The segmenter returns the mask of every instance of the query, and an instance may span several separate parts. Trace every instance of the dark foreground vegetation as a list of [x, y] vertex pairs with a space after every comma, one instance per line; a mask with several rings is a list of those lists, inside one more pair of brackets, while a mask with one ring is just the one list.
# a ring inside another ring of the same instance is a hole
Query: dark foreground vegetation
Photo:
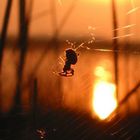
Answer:
[[40, 112], [36, 113], [24, 114], [26, 113], [17, 113], [13, 114], [1, 115], [0, 120], [0, 140], [139, 140], [140, 138], [140, 120], [138, 115], [124, 118], [119, 118], [115, 119], [110, 122], [105, 122], [93, 119], [89, 114], [81, 112], [69, 111], [65, 109], [58, 109], [56, 110], [51, 110], [46, 113], [45, 114]]

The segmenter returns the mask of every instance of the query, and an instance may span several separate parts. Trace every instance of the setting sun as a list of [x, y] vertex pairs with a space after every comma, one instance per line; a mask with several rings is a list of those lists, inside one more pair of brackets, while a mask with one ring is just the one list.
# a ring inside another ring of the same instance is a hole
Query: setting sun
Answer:
[[114, 84], [103, 81], [100, 81], [96, 83], [93, 91], [93, 103], [92, 101], [93, 108], [98, 117], [103, 120], [104, 119], [106, 119], [112, 112], [117, 106], [117, 101], [115, 95], [115, 86]]

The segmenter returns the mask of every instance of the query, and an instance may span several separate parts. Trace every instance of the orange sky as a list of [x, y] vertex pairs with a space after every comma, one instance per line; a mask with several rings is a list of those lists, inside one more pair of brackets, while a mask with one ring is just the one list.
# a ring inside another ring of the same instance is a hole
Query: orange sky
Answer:
[[[63, 28], [60, 29], [61, 23], [73, 0], [54, 0], [54, 1], [56, 5], [56, 19], [54, 18], [51, 7], [51, 4], [53, 0], [47, 0], [49, 1], [43, 0], [34, 0], [34, 2], [32, 14], [32, 18], [30, 26], [30, 36], [48, 36], [46, 35], [52, 36], [56, 28], [57, 28], [61, 30], [59, 36], [68, 35], [79, 37], [89, 36], [89, 33], [93, 32], [96, 38], [97, 37], [102, 37], [100, 38], [111, 40], [112, 38], [112, 21], [111, 4], [111, 0], [79, 0], [75, 1], [75, 5], [71, 13], [65, 23], [63, 27]], [[135, 25], [130, 28], [122, 29], [119, 30], [119, 36], [123, 36], [127, 34], [134, 34], [128, 39], [133, 40], [139, 40], [140, 33], [139, 24], [140, 20], [138, 18], [140, 13], [139, 9], [132, 13], [128, 15], [127, 14], [128, 11], [132, 9], [133, 6], [138, 7], [140, 6], [140, 2], [137, 0], [133, 0], [133, 4], [132, 5], [132, 0], [116, 0], [117, 6], [117, 12], [119, 27], [123, 27], [130, 24], [131, 25]], [[18, 11], [17, 4], [18, 0], [14, 0], [13, 4], [12, 9], [9, 27], [8, 30], [8, 35], [12, 35], [17, 36], [18, 34]], [[5, 7], [7, 0], [2, 0], [4, 1], [0, 1], [1, 8], [0, 11], [0, 30], [2, 26], [2, 23]], [[95, 27], [95, 31], [88, 30], [88, 26]], [[121, 39], [126, 39], [129, 37]]]

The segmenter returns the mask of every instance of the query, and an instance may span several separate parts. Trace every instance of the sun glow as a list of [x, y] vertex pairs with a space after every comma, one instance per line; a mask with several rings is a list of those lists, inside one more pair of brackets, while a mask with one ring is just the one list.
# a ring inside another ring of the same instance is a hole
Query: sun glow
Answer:
[[93, 92], [92, 107], [96, 115], [102, 120], [106, 119], [113, 111], [117, 106], [116, 92], [116, 88], [115, 84], [114, 84], [110, 82], [112, 80], [110, 80], [112, 76], [111, 77], [111, 72], [110, 72], [104, 68], [104, 67], [100, 65], [101, 66], [97, 66], [94, 72], [94, 75], [98, 78], [95, 80], [97, 80], [93, 87]]
[[117, 101], [115, 95], [115, 86], [114, 84], [103, 81], [100, 81], [96, 83], [93, 91], [93, 108], [95, 112], [98, 116], [101, 120], [102, 118], [102, 120], [107, 118], [117, 106]]

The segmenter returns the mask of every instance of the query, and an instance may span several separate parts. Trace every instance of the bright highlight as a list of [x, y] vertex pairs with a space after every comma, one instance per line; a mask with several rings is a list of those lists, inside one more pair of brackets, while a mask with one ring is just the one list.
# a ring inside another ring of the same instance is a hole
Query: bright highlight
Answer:
[[115, 91], [116, 89], [114, 84], [103, 81], [100, 81], [96, 83], [93, 91], [93, 108], [95, 112], [98, 116], [101, 120], [102, 118], [102, 120], [107, 118], [117, 106], [117, 100], [115, 95]]

